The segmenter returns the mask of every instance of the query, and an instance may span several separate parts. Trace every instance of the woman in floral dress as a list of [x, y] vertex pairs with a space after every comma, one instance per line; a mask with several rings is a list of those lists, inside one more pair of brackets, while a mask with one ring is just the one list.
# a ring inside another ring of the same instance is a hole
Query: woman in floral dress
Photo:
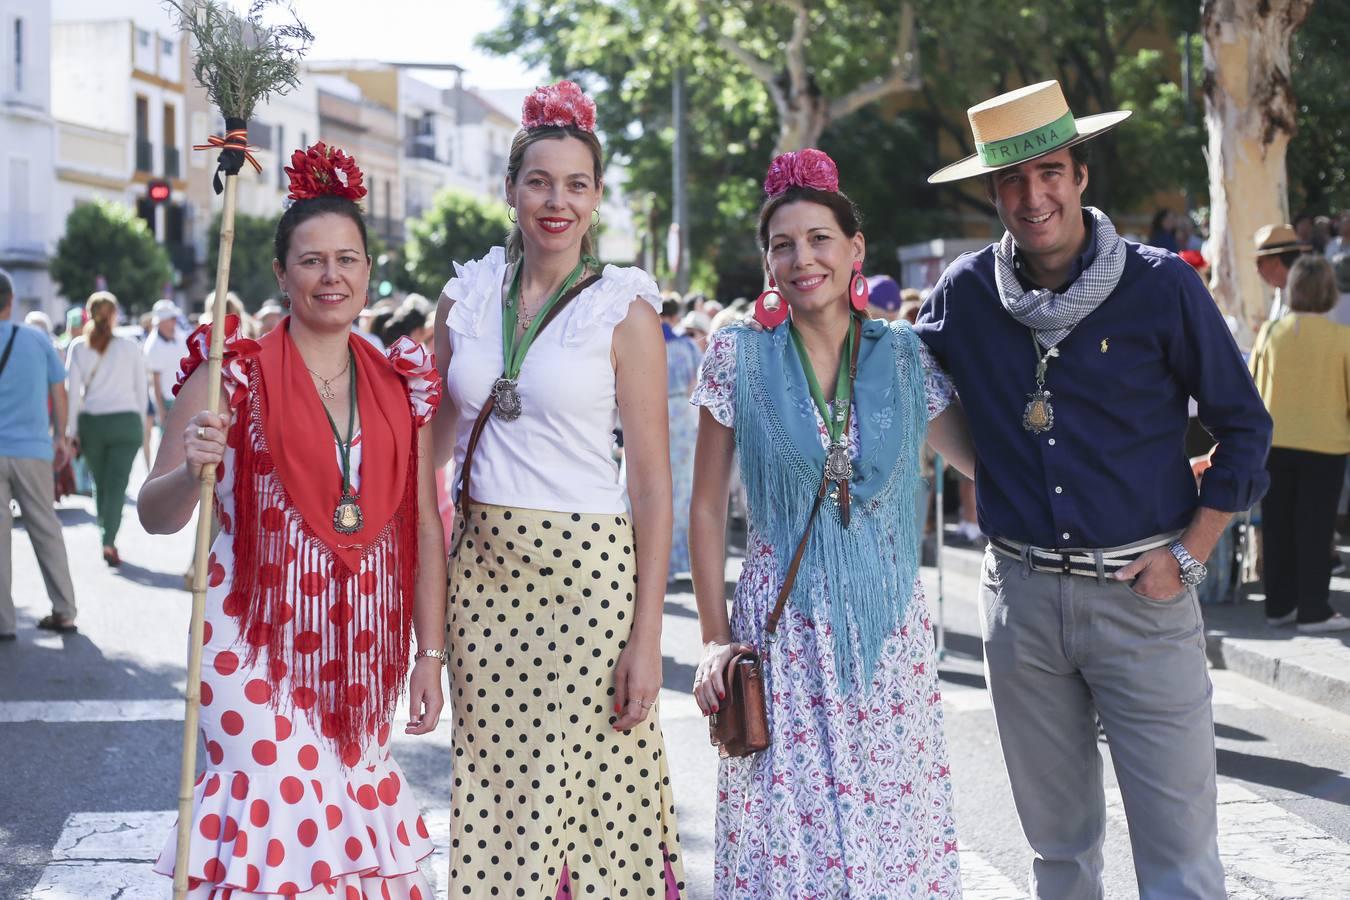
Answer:
[[[429, 421], [437, 405], [441, 385], [427, 353], [406, 338], [382, 353], [350, 331], [365, 298], [370, 264], [360, 209], [361, 175], [348, 156], [320, 145], [292, 157], [292, 204], [277, 225], [275, 272], [292, 314], [257, 342], [239, 336], [237, 316], [227, 318], [221, 414], [206, 413], [208, 325], [191, 335], [158, 458], [138, 501], [141, 522], [152, 533], [174, 533], [190, 520], [197, 504], [199, 471], [206, 465], [217, 466], [216, 512], [221, 528], [209, 558], [201, 694], [201, 726], [208, 758], [195, 792], [188, 875], [190, 900], [260, 900], [265, 897], [359, 900], [432, 900], [433, 892], [417, 864], [434, 850], [415, 799], [389, 748], [397, 698], [408, 687], [411, 735], [434, 729], [442, 704], [445, 568], [430, 465]], [[154, 870], [172, 877], [177, 839], [171, 834]], [[413, 634], [420, 648], [410, 666]]]
[[[948, 384], [905, 324], [865, 320], [866, 289], [858, 287], [865, 247], [855, 207], [839, 190], [835, 164], [818, 150], [781, 155], [770, 168], [759, 235], [771, 288], [757, 305], [758, 329], [728, 327], [712, 337], [692, 403], [702, 407], [691, 519], [693, 571], [705, 648], [694, 686], [703, 713], [717, 712], [724, 696], [723, 671], [732, 654], [756, 646], [763, 654], [771, 745], [755, 755], [722, 760], [718, 781], [715, 872], [716, 898], [858, 898], [960, 897], [960, 880], [950, 778], [930, 622], [919, 579], [913, 498], [924, 437], [961, 469], [974, 464], [965, 423]], [[738, 459], [749, 497], [749, 547], [729, 620], [723, 590], [725, 512], [733, 459]], [[809, 543], [773, 644], [765, 640], [765, 625], [817, 495], [828, 484], [826, 499], [812, 522]], [[846, 451], [849, 471], [827, 482], [821, 474], [838, 473]]]

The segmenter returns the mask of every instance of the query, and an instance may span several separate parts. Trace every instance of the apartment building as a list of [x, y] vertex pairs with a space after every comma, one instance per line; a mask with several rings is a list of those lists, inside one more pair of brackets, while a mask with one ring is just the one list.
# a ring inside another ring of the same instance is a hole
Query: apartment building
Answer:
[[14, 278], [16, 316], [37, 309], [52, 315], [59, 311], [47, 269], [58, 231], [54, 230], [48, 214], [49, 198], [54, 191], [55, 169], [52, 162], [55, 130], [52, 116], [49, 51], [51, 21], [49, 0], [0, 0], [0, 60], [0, 185], [0, 265]]

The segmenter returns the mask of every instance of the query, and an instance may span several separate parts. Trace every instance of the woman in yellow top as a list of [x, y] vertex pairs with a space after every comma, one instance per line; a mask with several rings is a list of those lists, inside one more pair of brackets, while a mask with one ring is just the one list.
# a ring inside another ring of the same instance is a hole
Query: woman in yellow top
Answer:
[[1271, 625], [1295, 624], [1301, 633], [1324, 633], [1350, 630], [1350, 618], [1339, 615], [1330, 607], [1327, 556], [1350, 443], [1350, 326], [1341, 325], [1324, 315], [1338, 302], [1333, 270], [1324, 257], [1306, 254], [1292, 266], [1286, 288], [1290, 314], [1265, 324], [1259, 334], [1251, 363], [1254, 380], [1274, 422], [1273, 445], [1266, 465], [1272, 481], [1262, 504], [1262, 538], [1267, 622]]

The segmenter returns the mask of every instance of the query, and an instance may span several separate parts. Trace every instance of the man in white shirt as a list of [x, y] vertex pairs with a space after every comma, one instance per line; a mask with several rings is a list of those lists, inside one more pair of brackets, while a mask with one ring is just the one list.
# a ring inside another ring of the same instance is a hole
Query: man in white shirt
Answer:
[[187, 336], [184, 329], [179, 326], [180, 310], [172, 300], [160, 299], [152, 308], [154, 328], [144, 346], [147, 371], [149, 375], [151, 404], [155, 424], [162, 426], [165, 415], [173, 402], [172, 389], [181, 360], [187, 355]]

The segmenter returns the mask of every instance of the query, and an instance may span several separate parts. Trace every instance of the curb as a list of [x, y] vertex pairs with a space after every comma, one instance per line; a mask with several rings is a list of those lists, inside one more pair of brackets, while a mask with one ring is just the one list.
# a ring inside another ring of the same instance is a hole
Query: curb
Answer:
[[1276, 640], [1235, 636], [1221, 629], [1206, 631], [1206, 654], [1214, 667], [1229, 670], [1288, 694], [1313, 702], [1340, 713], [1350, 715], [1350, 649], [1338, 639], [1330, 637], [1295, 637]]
[[[1206, 623], [1206, 653], [1212, 667], [1231, 671], [1285, 693], [1320, 705], [1341, 714], [1350, 715], [1350, 641], [1338, 635], [1310, 636], [1299, 635], [1291, 629], [1270, 630], [1265, 626], [1260, 604], [1247, 599], [1244, 591], [1244, 599], [1236, 605], [1202, 606], [1202, 614]], [[984, 551], [980, 548], [944, 546], [942, 558], [945, 573], [979, 581]], [[1344, 602], [1346, 579], [1333, 579], [1333, 602], [1343, 614], [1350, 614]], [[1261, 592], [1259, 584], [1247, 587]]]

